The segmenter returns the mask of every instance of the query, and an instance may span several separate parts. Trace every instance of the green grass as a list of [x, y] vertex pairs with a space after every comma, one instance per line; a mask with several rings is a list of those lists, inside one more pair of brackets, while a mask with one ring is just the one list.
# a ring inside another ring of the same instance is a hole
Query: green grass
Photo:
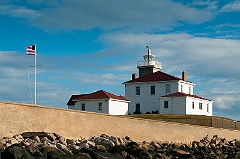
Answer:
[[[171, 122], [182, 123], [186, 124], [197, 125], [211, 127], [212, 123], [212, 118], [211, 116], [197, 115], [189, 115], [171, 114], [134, 114], [132, 115], [127, 115], [130, 117], [140, 118], [147, 119], [162, 121]], [[218, 117], [221, 118], [223, 117]]]

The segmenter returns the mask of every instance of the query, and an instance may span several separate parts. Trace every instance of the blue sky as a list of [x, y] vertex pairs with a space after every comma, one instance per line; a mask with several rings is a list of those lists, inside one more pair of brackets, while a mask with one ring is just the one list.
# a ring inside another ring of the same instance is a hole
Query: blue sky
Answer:
[[186, 70], [188, 80], [195, 83], [194, 94], [213, 100], [213, 114], [240, 120], [240, 61], [240, 0], [223, 0], [219, 1], [211, 0], [120, 0], [111, 1], [107, 0], [94, 1], [90, 0], [20, 0], [0, 0], [0, 100], [24, 103], [33, 103], [34, 82], [34, 73], [32, 67], [34, 61], [33, 56], [27, 56], [25, 52], [25, 46], [37, 43], [37, 63], [44, 66], [38, 68], [38, 95], [37, 104], [54, 107], [67, 108], [66, 103], [72, 94], [90, 93], [94, 91], [102, 89], [118, 95], [124, 95], [124, 87], [123, 83], [131, 78], [131, 74], [138, 71], [136, 67], [137, 61], [141, 61], [147, 52], [145, 46], [149, 45], [157, 60], [162, 62], [163, 66], [162, 71], [181, 78], [181, 72]]

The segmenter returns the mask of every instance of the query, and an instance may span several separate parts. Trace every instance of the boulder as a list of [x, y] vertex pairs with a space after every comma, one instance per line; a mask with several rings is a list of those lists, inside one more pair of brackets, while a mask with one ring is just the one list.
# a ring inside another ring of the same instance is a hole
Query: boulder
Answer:
[[85, 149], [89, 149], [90, 147], [88, 143], [81, 143], [79, 146]]
[[66, 139], [66, 141], [67, 145], [71, 144], [69, 145], [75, 145], [76, 143], [74, 139]]
[[60, 144], [62, 143], [57, 143], [56, 146], [59, 150], [67, 149], [66, 145]]
[[25, 132], [20, 135], [24, 138], [30, 138], [38, 136], [38, 137], [43, 138], [41, 137], [46, 137], [50, 140], [53, 141], [57, 138], [56, 137], [54, 134], [45, 132]]
[[8, 147], [2, 152], [1, 157], [3, 159], [34, 159], [34, 158], [22, 145], [18, 144], [14, 144]]
[[119, 138], [118, 137], [110, 136], [109, 139], [110, 140], [116, 145], [120, 145]]
[[42, 147], [40, 150], [40, 151], [43, 155], [44, 157], [48, 159], [50, 157], [48, 156], [52, 156], [50, 158], [54, 159], [52, 158], [56, 157], [60, 157], [67, 156], [67, 154], [60, 150], [55, 147]]
[[235, 142], [235, 146], [238, 148], [240, 148], [240, 140], [236, 140]]
[[102, 137], [98, 137], [94, 139], [93, 142], [97, 145], [101, 145], [105, 147], [107, 151], [111, 149], [115, 144], [110, 140], [106, 138]]

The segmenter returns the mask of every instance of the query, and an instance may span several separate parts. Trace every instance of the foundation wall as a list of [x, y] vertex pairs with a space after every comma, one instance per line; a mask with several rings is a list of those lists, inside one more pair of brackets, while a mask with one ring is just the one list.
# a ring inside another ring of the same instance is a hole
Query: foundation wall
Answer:
[[236, 130], [230, 130], [218, 128], [213, 128], [183, 124], [173, 123], [158, 121], [115, 116], [94, 113], [84, 112], [74, 110], [62, 109], [16, 103], [4, 102], [0, 102], [0, 137], [12, 136], [23, 132], [32, 131], [36, 131], [55, 132], [67, 138], [77, 139], [81, 137], [87, 138], [93, 136], [97, 136], [104, 134], [120, 137], [128, 136], [135, 141], [151, 141], [155, 140], [164, 141], [188, 143], [194, 141], [198, 141], [207, 135], [211, 138], [214, 134], [227, 139], [227, 140], [240, 139], [240, 131]]

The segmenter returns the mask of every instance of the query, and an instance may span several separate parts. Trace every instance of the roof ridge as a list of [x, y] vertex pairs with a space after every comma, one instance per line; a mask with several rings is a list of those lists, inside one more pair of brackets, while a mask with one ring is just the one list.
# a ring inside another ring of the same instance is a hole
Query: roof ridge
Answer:
[[141, 82], [158, 82], [165, 81], [178, 80], [182, 80], [182, 79], [176, 76], [171, 75], [161, 71], [157, 71], [157, 72], [152, 73], [142, 76], [138, 78], [127, 81], [122, 84], [124, 84], [128, 83]]
[[110, 94], [115, 96], [117, 96], [104, 90], [99, 90], [102, 91], [108, 98], [112, 98], [108, 95]]
[[162, 96], [163, 97], [173, 97], [174, 95], [178, 95], [179, 94], [183, 96], [185, 96], [197, 98], [205, 100], [212, 101], [210, 99], [204, 98], [200, 96], [192, 94], [189, 94], [181, 92], [176, 92], [174, 93]]
[[82, 96], [80, 97], [75, 98], [75, 100], [84, 99], [102, 99], [106, 98], [111, 99], [124, 100], [128, 101], [127, 100], [124, 96], [118, 96], [109, 92], [108, 92], [104, 90], [100, 90], [93, 92]]

